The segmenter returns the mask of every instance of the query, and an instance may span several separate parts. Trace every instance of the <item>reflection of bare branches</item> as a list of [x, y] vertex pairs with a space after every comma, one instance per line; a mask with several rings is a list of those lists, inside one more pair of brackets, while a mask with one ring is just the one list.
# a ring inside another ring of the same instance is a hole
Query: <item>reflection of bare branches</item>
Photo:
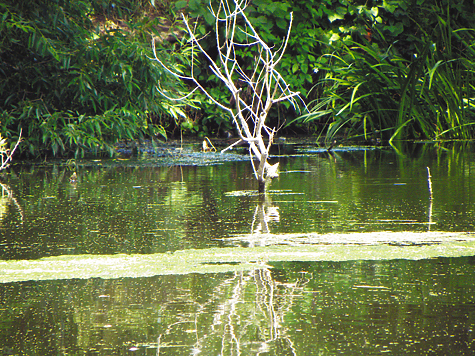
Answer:
[[[225, 320], [224, 334], [222, 334], [222, 342], [221, 355], [234, 349], [238, 355], [242, 352], [259, 354], [270, 350], [270, 344], [278, 339], [285, 340], [290, 350], [294, 355], [293, 343], [289, 338], [283, 325], [286, 312], [290, 311], [292, 306], [294, 297], [299, 294], [297, 289], [302, 289], [298, 282], [291, 284], [285, 284], [274, 281], [270, 269], [258, 269], [249, 271], [246, 275], [241, 272], [236, 274], [236, 284], [230, 297], [223, 303], [218, 306], [213, 323], [213, 329], [217, 331], [222, 320]], [[245, 340], [243, 336], [250, 332], [254, 332], [260, 337], [261, 341]], [[256, 348], [250, 349], [253, 343], [256, 343]], [[254, 301], [249, 294], [255, 295]]]
[[[303, 287], [308, 281], [300, 278], [293, 283], [282, 283], [274, 280], [270, 269], [256, 269], [246, 272], [235, 272], [233, 276], [223, 281], [209, 293], [209, 298], [205, 303], [191, 302], [197, 307], [194, 312], [181, 314], [176, 321], [169, 324], [165, 332], [158, 338], [157, 356], [161, 348], [182, 346], [187, 347], [192, 355], [200, 354], [236, 354], [257, 355], [271, 350], [274, 343], [280, 340], [279, 345], [284, 345], [286, 354], [297, 355], [294, 343], [288, 334], [284, 321], [286, 314], [292, 310], [294, 299], [302, 296]], [[193, 330], [188, 330], [196, 335], [196, 341], [191, 345], [185, 346], [178, 326], [186, 323], [193, 325]], [[167, 342], [162, 339], [166, 338], [175, 340]], [[217, 345], [220, 350], [214, 350]]]
[[264, 233], [268, 233], [270, 232], [268, 224], [269, 220], [270, 221], [280, 222], [280, 217], [278, 207], [273, 206], [267, 207], [263, 204], [259, 204], [255, 210], [254, 217], [252, 225], [252, 231], [256, 233], [262, 232]]
[[[184, 313], [180, 314], [177, 321], [168, 325], [166, 330], [157, 338], [157, 355], [159, 355], [161, 348], [171, 347], [175, 346], [167, 342], [162, 342], [162, 337], [173, 335], [175, 332], [175, 328], [181, 324], [194, 324], [194, 332], [197, 333], [198, 327], [198, 317], [202, 315], [206, 315], [208, 306], [211, 305], [217, 301], [219, 297], [226, 294], [226, 290], [228, 285], [232, 284], [236, 277], [235, 275], [231, 278], [225, 280], [216, 287], [212, 293], [210, 293], [211, 297], [206, 303], [202, 304], [195, 301], [192, 303], [196, 306], [196, 310], [192, 314]], [[202, 339], [198, 338], [192, 348], [192, 354], [198, 354], [202, 347], [202, 343], [206, 338], [206, 334]], [[178, 302], [174, 300], [172, 304]]]
[[251, 233], [268, 233], [270, 232], [268, 223], [271, 221], [278, 222], [280, 221], [280, 215], [277, 207], [273, 205], [271, 200], [267, 194], [263, 198], [256, 207], [254, 214], [252, 223], [251, 228]]
[[22, 208], [19, 204], [17, 200], [13, 195], [11, 188], [7, 185], [0, 182], [0, 185], [2, 189], [2, 200], [6, 199], [14, 204], [17, 208], [20, 213], [21, 217], [22, 222], [24, 218], [24, 212]]
[[[158, 337], [157, 356], [161, 348], [179, 346], [171, 342], [167, 342], [163, 339], [177, 337], [176, 342], [184, 341], [179, 336], [179, 326], [188, 323], [194, 327], [191, 331], [197, 336], [193, 345], [188, 345], [191, 355], [204, 354], [210, 354], [209, 348], [219, 344], [219, 349], [211, 352], [221, 354], [256, 355], [270, 351], [276, 341], [281, 340], [280, 345], [284, 345], [287, 354], [297, 355], [294, 344], [288, 333], [284, 323], [285, 315], [291, 311], [295, 298], [302, 296], [303, 286], [308, 282], [299, 279], [294, 283], [282, 283], [274, 280], [270, 268], [251, 270], [247, 272], [235, 272], [231, 278], [226, 279], [216, 286], [205, 303], [192, 302], [196, 309], [193, 313], [180, 314], [174, 322], [168, 324], [166, 331]], [[274, 206], [269, 196], [264, 194], [256, 207], [253, 218], [251, 234], [270, 233], [269, 222], [280, 222], [278, 207]]]

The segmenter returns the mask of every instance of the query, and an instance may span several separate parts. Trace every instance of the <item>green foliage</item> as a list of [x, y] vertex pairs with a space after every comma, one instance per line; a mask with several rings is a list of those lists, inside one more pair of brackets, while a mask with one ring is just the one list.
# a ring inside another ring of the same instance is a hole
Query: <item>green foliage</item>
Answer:
[[[381, 12], [389, 12], [375, 5], [370, 5], [365, 1], [353, 1], [337, 0], [315, 1], [300, 0], [290, 1], [255, 0], [248, 6], [246, 14], [260, 35], [264, 40], [277, 48], [281, 46], [289, 24], [290, 12], [294, 12], [294, 19], [291, 34], [286, 52], [279, 64], [278, 70], [287, 81], [292, 89], [299, 92], [311, 101], [319, 97], [322, 91], [310, 90], [319, 78], [314, 70], [319, 64], [318, 58], [323, 54], [327, 54], [330, 48], [340, 49], [350, 44], [354, 38], [361, 38], [366, 35], [372, 23], [382, 24]], [[185, 11], [191, 16], [201, 19], [196, 31], [202, 36], [201, 45], [211, 54], [215, 44], [214, 37], [210, 34], [214, 32], [214, 24], [210, 19], [209, 2], [204, 0], [191, 0], [189, 1], [176, 1], [175, 6], [175, 11]], [[277, 120], [280, 111], [285, 118], [295, 114], [285, 102], [270, 113], [270, 120]], [[200, 68], [202, 71], [200, 81], [208, 88], [220, 87], [214, 81], [212, 74], [207, 68]], [[249, 53], [249, 48], [244, 48], [240, 54], [242, 58], [247, 58], [247, 65], [242, 69], [252, 73], [256, 53]], [[217, 108], [204, 105], [203, 117], [218, 117]], [[401, 25], [390, 23], [385, 28], [396, 36], [401, 30]], [[396, 5], [385, 1], [383, 5], [394, 13]], [[212, 1], [210, 7], [217, 8], [219, 1]], [[222, 92], [226, 90], [221, 87]]]
[[[141, 138], [145, 135], [166, 137], [165, 128], [174, 122], [173, 118], [177, 111], [182, 110], [186, 103], [171, 103], [158, 93], [156, 87], [159, 82], [162, 88], [180, 92], [184, 88], [150, 60], [152, 53], [150, 43], [151, 35], [157, 37], [161, 35], [159, 29], [163, 21], [145, 1], [121, 0], [113, 3], [96, 0], [71, 2], [60, 0], [53, 0], [46, 3], [21, 1], [0, 4], [0, 74], [1, 78], [0, 85], [0, 130], [14, 140], [20, 129], [24, 127], [24, 142], [22, 147], [34, 155], [45, 153], [82, 155], [87, 152], [113, 152], [113, 145], [117, 140]], [[172, 66], [180, 67], [182, 54], [169, 44], [158, 44], [159, 55]]]
[[[249, 4], [246, 11], [247, 16], [263, 40], [276, 48], [280, 47], [287, 32], [290, 20], [290, 12], [300, 12], [294, 19], [292, 32], [286, 52], [277, 69], [287, 81], [291, 88], [305, 94], [313, 82], [312, 71], [312, 64], [316, 59], [314, 53], [319, 44], [316, 40], [318, 33], [316, 26], [317, 20], [315, 16], [310, 18], [306, 16], [309, 5], [304, 1], [289, 1], [279, 2], [268, 0], [256, 0]], [[196, 17], [199, 22], [197, 29], [198, 35], [202, 38], [200, 43], [209, 54], [216, 55], [214, 32], [215, 26], [209, 7], [209, 2], [204, 0], [191, 0], [175, 2], [176, 11], [185, 11], [192, 17]], [[201, 117], [197, 119], [199, 130], [215, 134], [232, 128], [233, 124], [230, 117], [223, 117], [219, 109], [214, 105], [210, 105], [204, 97], [200, 97]], [[202, 66], [198, 78], [205, 87], [218, 95], [225, 104], [229, 102], [230, 96], [223, 84], [218, 82], [209, 68]], [[253, 71], [255, 66], [254, 60], [258, 54], [248, 47], [240, 50], [237, 54], [244, 64], [241, 68], [250, 75]], [[279, 112], [294, 112], [289, 103], [284, 102], [276, 106], [269, 115], [270, 121], [279, 121]], [[212, 1], [210, 6], [217, 10], [219, 1]], [[241, 41], [245, 38], [239, 38], [239, 31], [235, 37]], [[204, 58], [200, 63], [207, 63]]]
[[361, 31], [350, 40], [331, 43], [316, 63], [320, 76], [320, 82], [312, 89], [316, 99], [310, 104], [311, 112], [299, 118], [304, 122], [317, 122], [327, 127], [327, 139], [330, 139], [348, 129], [347, 135], [375, 136], [383, 139], [418, 138], [428, 139], [457, 138], [465, 139], [473, 137], [473, 125], [475, 89], [473, 85], [474, 75], [473, 71], [475, 34], [470, 25], [475, 18], [468, 2], [452, 3], [444, 0], [435, 5], [431, 2], [406, 0], [402, 2], [389, 1], [377, 2], [380, 6], [358, 10], [361, 16], [360, 23], [366, 23], [366, 35]]
[[[305, 1], [301, 0], [277, 2], [268, 0], [256, 0], [250, 5], [246, 14], [264, 40], [279, 48], [286, 32], [290, 11], [294, 12], [294, 22], [288, 48], [278, 68], [292, 88], [307, 96], [310, 112], [291, 122], [293, 127], [304, 124], [307, 130], [325, 130], [328, 140], [343, 133], [367, 138], [376, 137], [387, 140], [399, 138], [469, 138], [473, 136], [473, 94], [474, 33], [471, 28], [475, 19], [473, 3], [467, 1], [453, 2], [442, 0], [436, 3], [426, 0], [396, 0], [350, 1], [343, 0]], [[202, 44], [209, 51], [214, 44], [213, 24], [208, 18], [208, 2], [201, 0], [175, 2], [176, 8], [202, 19], [197, 29], [203, 37]], [[207, 87], [220, 88], [207, 68], [202, 68], [201, 81]], [[244, 49], [240, 55], [248, 60], [244, 70], [251, 72], [255, 56]], [[219, 116], [215, 107], [202, 105], [203, 117], [213, 118]], [[289, 111], [284, 111], [285, 118], [293, 114]], [[217, 0], [210, 4], [216, 9]], [[270, 117], [276, 119], [276, 111]]]
[[[24, 139], [21, 149], [35, 155], [45, 153], [82, 155], [87, 152], [112, 152], [116, 140], [153, 136], [164, 137], [178, 128], [184, 132], [201, 135], [216, 135], [233, 128], [232, 120], [199, 93], [185, 102], [169, 101], [156, 90], [157, 84], [172, 97], [188, 91], [151, 60], [150, 36], [177, 38], [175, 42], [157, 42], [157, 53], [164, 62], [179, 71], [189, 64], [189, 47], [183, 46], [178, 31], [165, 31], [174, 15], [184, 11], [196, 20], [200, 43], [209, 54], [216, 56], [214, 32], [215, 27], [208, 0], [192, 0], [156, 3], [154, 9], [148, 0], [81, 0], [72, 2], [61, 0], [30, 2], [22, 1], [0, 1], [0, 130], [9, 142], [16, 142], [22, 127]], [[294, 121], [288, 119], [295, 115], [286, 102], [276, 106], [269, 115], [271, 125], [285, 117], [293, 124], [287, 127], [314, 131], [325, 130], [329, 139], [341, 133], [386, 139], [407, 138], [473, 138], [474, 90], [473, 81], [475, 5], [467, 0], [457, 2], [420, 0], [357, 0], [291, 1], [253, 0], [246, 14], [264, 40], [277, 48], [281, 46], [288, 27], [290, 11], [294, 13], [293, 27], [286, 52], [277, 68], [292, 88], [306, 96], [310, 111]], [[230, 99], [227, 90], [216, 80], [203, 59], [197, 60], [200, 82], [226, 104]], [[243, 71], [252, 72], [256, 53], [244, 49], [237, 55], [246, 59]], [[218, 1], [213, 0], [210, 5], [216, 9]]]

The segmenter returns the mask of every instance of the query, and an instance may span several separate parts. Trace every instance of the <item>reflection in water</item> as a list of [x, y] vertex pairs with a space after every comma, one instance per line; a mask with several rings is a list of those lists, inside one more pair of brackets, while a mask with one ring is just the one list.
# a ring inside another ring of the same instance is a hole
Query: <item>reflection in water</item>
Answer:
[[271, 268], [253, 269], [246, 272], [201, 275], [197, 274], [106, 280], [101, 279], [14, 283], [0, 285], [0, 304], [9, 307], [0, 309], [0, 352], [4, 354], [55, 354], [126, 355], [133, 350], [135, 355], [263, 355], [363, 355], [395, 354], [472, 355], [475, 347], [475, 271], [473, 258], [439, 258], [425, 261], [368, 261], [287, 263], [274, 263]]
[[[220, 166], [188, 167], [125, 166], [105, 167], [77, 164], [77, 182], [70, 182], [71, 172], [59, 165], [44, 167], [28, 166], [16, 167], [5, 175], [0, 204], [0, 258], [20, 261], [54, 255], [97, 254], [148, 254], [229, 246], [229, 237], [246, 234], [254, 237], [245, 246], [263, 252], [246, 271], [227, 273], [180, 274], [138, 278], [39, 281], [0, 284], [0, 354], [171, 355], [258, 355], [362, 355], [396, 354], [473, 355], [475, 346], [475, 262], [473, 258], [436, 258], [417, 260], [394, 259], [374, 262], [372, 255], [352, 261], [271, 262], [265, 259], [268, 245], [283, 247], [284, 241], [268, 239], [293, 234], [321, 239], [307, 239], [309, 244], [328, 247], [328, 233], [357, 232], [420, 232], [429, 230], [474, 232], [475, 228], [475, 156], [469, 146], [463, 151], [456, 148], [436, 149], [425, 146], [416, 148], [410, 158], [402, 158], [389, 151], [335, 152], [331, 158], [307, 151], [305, 157], [279, 158], [282, 173], [271, 187], [277, 191], [261, 200], [254, 194], [226, 194], [230, 192], [245, 192], [254, 181], [249, 164], [232, 162]], [[382, 250], [389, 245], [395, 250], [406, 248], [379, 241], [372, 248]], [[444, 253], [444, 240], [437, 245]]]
[[430, 231], [431, 225], [433, 223], [432, 219], [433, 203], [433, 199], [432, 182], [432, 178], [430, 173], [430, 169], [428, 166], [427, 168], [428, 182], [429, 200], [428, 219], [428, 231]]
[[0, 182], [1, 191], [0, 206], [0, 226], [4, 215], [6, 215], [8, 205], [12, 203], [16, 207], [19, 212], [21, 217], [22, 222], [24, 218], [24, 214], [23, 209], [22, 209], [9, 186]]
[[[255, 355], [273, 350], [276, 344], [281, 345], [282, 350], [289, 354], [296, 354], [293, 348], [294, 343], [284, 326], [286, 314], [292, 309], [295, 298], [302, 294], [302, 286], [298, 281], [294, 283], [282, 283], [275, 281], [269, 269], [258, 269], [247, 272], [237, 272], [233, 275], [223, 279], [208, 293], [208, 298], [194, 304], [191, 313], [181, 314], [176, 318], [175, 302], [169, 304], [166, 308], [161, 310], [163, 316], [161, 320], [170, 318], [170, 323], [158, 338], [157, 352], [184, 347], [183, 353], [200, 354], [212, 354], [231, 355], [236, 354]], [[185, 327], [189, 327], [183, 332], [193, 334], [189, 345], [183, 345], [183, 339], [179, 336]]]
[[[274, 234], [392, 231], [432, 231], [473, 231], [475, 227], [475, 190], [475, 158], [468, 152], [451, 156], [444, 151], [435, 153], [429, 150], [419, 158], [401, 159], [392, 153], [381, 150], [358, 152], [337, 152], [332, 159], [314, 154], [302, 157], [280, 158], [281, 176], [273, 182], [272, 202], [260, 202], [257, 194], [233, 195], [229, 192], [247, 192], [252, 183], [252, 169], [244, 162], [232, 162], [217, 166], [193, 167], [84, 167], [78, 162], [77, 182], [70, 183], [71, 170], [57, 166], [40, 167], [32, 166], [15, 167], [2, 179], [14, 190], [17, 209], [5, 210], [0, 231], [0, 243], [9, 247], [0, 251], [0, 259], [24, 259], [66, 254], [157, 253], [192, 248], [222, 247], [226, 238], [240, 234], [249, 234], [250, 229], [260, 230], [263, 235], [270, 228]], [[430, 169], [433, 194], [432, 204], [428, 204], [428, 165]]]
[[255, 209], [255, 210], [251, 227], [251, 232], [258, 233], [269, 233], [269, 222], [280, 222], [280, 217], [278, 207], [273, 205], [271, 198], [268, 194], [264, 195], [259, 195], [259, 202]]

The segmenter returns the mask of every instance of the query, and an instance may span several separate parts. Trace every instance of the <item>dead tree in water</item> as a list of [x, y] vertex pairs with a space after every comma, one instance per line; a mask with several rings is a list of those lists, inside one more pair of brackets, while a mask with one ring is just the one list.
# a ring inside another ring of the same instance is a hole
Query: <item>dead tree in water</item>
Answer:
[[[191, 45], [192, 53], [201, 53], [207, 60], [212, 73], [222, 81], [230, 92], [232, 97], [232, 105], [227, 105], [214, 98], [198, 80], [194, 72], [194, 67], [192, 63], [189, 75], [184, 75], [171, 70], [157, 57], [153, 43], [155, 58], [168, 72], [180, 79], [192, 81], [196, 87], [190, 94], [199, 89], [216, 105], [231, 115], [239, 136], [240, 140], [223, 151], [227, 150], [236, 144], [243, 141], [248, 144], [255, 176], [258, 182], [259, 192], [264, 194], [267, 182], [278, 176], [278, 163], [271, 166], [268, 162], [269, 149], [273, 141], [277, 129], [266, 126], [266, 121], [269, 111], [273, 104], [289, 100], [295, 108], [295, 98], [299, 96], [298, 92], [291, 91], [287, 83], [277, 70], [276, 66], [282, 58], [286, 48], [290, 34], [292, 22], [292, 12], [290, 16], [290, 24], [286, 35], [280, 48], [275, 49], [264, 42], [256, 31], [244, 12], [249, 1], [233, 0], [232, 4], [227, 0], [222, 0], [216, 11], [210, 5], [210, 10], [215, 18], [215, 31], [217, 55], [215, 60], [204, 50], [190, 25], [189, 20], [182, 14]], [[245, 61], [238, 53], [244, 50], [251, 51], [255, 55], [252, 74], [244, 70]], [[245, 38], [239, 42], [236, 37]]]

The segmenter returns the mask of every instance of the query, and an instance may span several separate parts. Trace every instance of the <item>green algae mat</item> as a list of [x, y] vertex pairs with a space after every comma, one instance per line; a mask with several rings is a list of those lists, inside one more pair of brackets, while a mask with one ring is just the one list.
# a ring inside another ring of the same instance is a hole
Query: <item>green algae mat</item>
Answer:
[[272, 267], [272, 262], [289, 261], [338, 261], [361, 260], [386, 260], [403, 259], [414, 260], [441, 257], [458, 257], [475, 255], [475, 235], [467, 233], [435, 232], [377, 232], [373, 233], [329, 234], [285, 234], [281, 235], [265, 234], [239, 235], [229, 240], [246, 241], [249, 247], [236, 247], [182, 250], [171, 253], [143, 254], [89, 255], [67, 255], [43, 258], [36, 260], [12, 260], [0, 262], [0, 283], [34, 280], [77, 279], [99, 278], [108, 279], [130, 277], [145, 277], [170, 274], [213, 273], [268, 267]]

